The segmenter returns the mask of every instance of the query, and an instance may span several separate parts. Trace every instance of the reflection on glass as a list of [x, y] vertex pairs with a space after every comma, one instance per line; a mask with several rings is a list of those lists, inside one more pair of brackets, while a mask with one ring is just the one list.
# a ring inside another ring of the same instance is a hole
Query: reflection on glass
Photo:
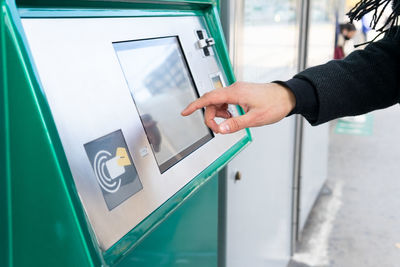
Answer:
[[150, 143], [151, 144], [153, 149], [156, 153], [160, 152], [161, 138], [161, 134], [159, 129], [157, 126], [157, 122], [153, 120], [152, 116], [149, 114], [143, 114], [142, 116], [141, 114], [141, 119]]
[[197, 111], [189, 117], [183, 117], [179, 114], [188, 104], [197, 98], [197, 93], [177, 37], [161, 38], [113, 43], [114, 47], [135, 103], [138, 110], [161, 172], [162, 173], [205, 143], [213, 137], [209, 129], [205, 126], [202, 111]]
[[238, 27], [241, 38], [237, 38], [237, 45], [236, 71], [239, 79], [254, 82], [264, 82], [274, 80], [284, 80], [290, 78], [297, 71], [298, 27], [297, 19], [298, 15], [298, 1], [294, 0], [273, 0], [269, 1], [259, 0], [246, 0], [244, 3], [243, 25]]
[[310, 24], [308, 46], [307, 63], [307, 67], [309, 67], [324, 63], [332, 59], [333, 59], [334, 46], [335, 30], [335, 10], [336, 0], [311, 0], [310, 5], [311, 8], [310, 13]]

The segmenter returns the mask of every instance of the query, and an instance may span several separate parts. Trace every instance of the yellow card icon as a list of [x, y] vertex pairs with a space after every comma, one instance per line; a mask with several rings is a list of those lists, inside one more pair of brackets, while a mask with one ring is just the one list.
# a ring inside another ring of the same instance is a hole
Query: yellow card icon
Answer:
[[116, 157], [118, 157], [117, 164], [120, 166], [127, 166], [131, 165], [131, 163], [127, 152], [125, 148], [121, 147], [118, 147], [116, 151]]

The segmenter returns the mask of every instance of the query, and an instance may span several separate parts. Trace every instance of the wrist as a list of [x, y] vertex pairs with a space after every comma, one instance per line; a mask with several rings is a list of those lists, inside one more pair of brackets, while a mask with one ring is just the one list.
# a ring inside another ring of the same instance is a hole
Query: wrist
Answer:
[[286, 115], [291, 114], [294, 109], [295, 109], [296, 105], [296, 97], [295, 95], [290, 88], [286, 86], [283, 82], [278, 81], [274, 81], [272, 84], [278, 88], [282, 95], [282, 103], [281, 103], [286, 113]]
[[287, 110], [287, 114], [291, 113], [294, 109], [296, 106], [296, 98], [293, 92], [288, 88], [284, 86], [280, 85], [278, 85], [282, 87], [285, 93], [285, 97], [286, 101], [285, 100]]

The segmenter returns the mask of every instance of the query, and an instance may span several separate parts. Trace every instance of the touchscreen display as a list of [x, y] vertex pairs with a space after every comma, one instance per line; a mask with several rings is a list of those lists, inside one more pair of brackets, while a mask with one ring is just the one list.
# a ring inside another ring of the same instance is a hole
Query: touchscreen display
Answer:
[[197, 111], [192, 115], [184, 118], [179, 114], [188, 104], [198, 98], [198, 93], [196, 89], [179, 41], [178, 37], [165, 37], [160, 38], [112, 43], [116, 53], [143, 124], [161, 173], [165, 172], [169, 168], [214, 137], [204, 123], [203, 111]]

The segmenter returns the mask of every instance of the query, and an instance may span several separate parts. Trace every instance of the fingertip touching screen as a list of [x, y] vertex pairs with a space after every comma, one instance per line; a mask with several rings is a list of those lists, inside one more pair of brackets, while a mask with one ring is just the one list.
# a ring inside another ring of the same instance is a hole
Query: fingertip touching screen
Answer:
[[161, 173], [165, 171], [213, 138], [213, 134], [204, 123], [203, 111], [199, 110], [187, 117], [180, 116], [181, 111], [199, 96], [181, 46], [177, 36], [118, 42], [113, 43], [120, 64], [149, 141]]

